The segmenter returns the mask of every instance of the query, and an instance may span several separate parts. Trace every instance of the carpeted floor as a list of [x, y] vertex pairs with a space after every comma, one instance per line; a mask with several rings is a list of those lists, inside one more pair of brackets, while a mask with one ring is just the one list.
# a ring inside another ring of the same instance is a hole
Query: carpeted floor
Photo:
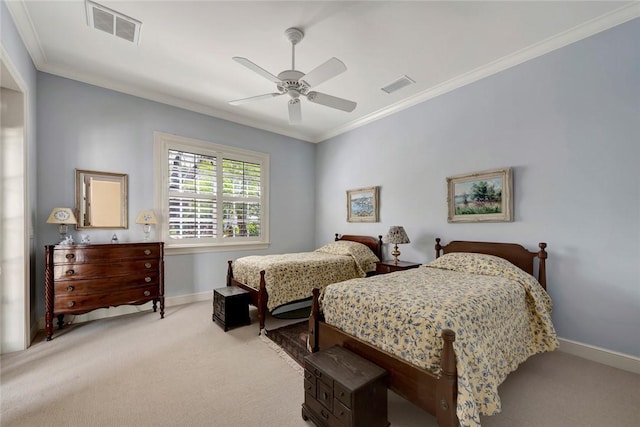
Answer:
[[303, 321], [282, 327], [272, 330], [267, 330], [266, 336], [279, 346], [281, 348], [299, 364], [303, 367], [303, 362], [304, 356], [310, 354], [307, 348], [308, 322], [307, 319]]

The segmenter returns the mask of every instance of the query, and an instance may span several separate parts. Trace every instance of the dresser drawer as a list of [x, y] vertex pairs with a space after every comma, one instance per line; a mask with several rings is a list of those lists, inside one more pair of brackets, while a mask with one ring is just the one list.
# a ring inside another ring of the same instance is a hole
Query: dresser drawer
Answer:
[[114, 278], [91, 279], [79, 280], [64, 280], [56, 281], [54, 289], [56, 296], [63, 296], [81, 294], [88, 294], [96, 292], [109, 292], [134, 288], [157, 286], [159, 283], [159, 275], [157, 271], [148, 273], [136, 274]]
[[352, 407], [351, 391], [345, 388], [340, 384], [336, 382], [334, 385], [334, 394], [335, 398], [348, 408]]
[[102, 245], [98, 248], [86, 248], [81, 245], [76, 247], [62, 248], [55, 248], [53, 255], [53, 264], [80, 262], [100, 262], [106, 259], [112, 260], [117, 259], [125, 260], [138, 259], [157, 259], [161, 256], [160, 249], [157, 244], [139, 244], [126, 247], [114, 244], [113, 246], [107, 245]]
[[116, 262], [88, 263], [84, 264], [78, 263], [59, 265], [53, 266], [53, 277], [55, 281], [64, 280], [69, 280], [90, 278], [113, 277], [128, 275], [147, 272], [158, 272], [158, 260], [135, 260], [137, 261]]
[[322, 381], [318, 381], [316, 385], [316, 399], [324, 406], [331, 411], [333, 410], [333, 390], [332, 386]]
[[159, 297], [159, 287], [157, 286], [151, 286], [114, 292], [94, 293], [90, 295], [56, 295], [54, 299], [54, 311], [58, 313], [78, 311], [87, 311], [105, 307], [144, 302]]
[[352, 411], [335, 398], [334, 401], [334, 405], [332, 413], [345, 427], [351, 427]]
[[328, 409], [315, 399], [309, 394], [305, 392], [305, 405], [307, 405], [312, 412], [321, 418], [323, 422], [330, 426], [343, 426], [344, 424], [339, 421]]

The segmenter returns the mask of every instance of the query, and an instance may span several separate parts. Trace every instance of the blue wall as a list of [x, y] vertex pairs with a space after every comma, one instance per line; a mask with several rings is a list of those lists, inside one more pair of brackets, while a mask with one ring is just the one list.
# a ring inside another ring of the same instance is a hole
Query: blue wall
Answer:
[[[405, 225], [413, 243], [401, 246], [402, 259], [420, 261], [433, 259], [433, 238], [520, 242], [533, 251], [540, 240], [549, 243], [548, 286], [555, 305], [554, 320], [561, 337], [640, 357], [640, 175], [638, 171], [640, 123], [640, 20], [637, 19], [314, 146], [304, 142], [43, 73], [37, 73], [2, 0], [0, 4], [3, 47], [28, 85], [30, 109], [29, 133], [35, 142], [37, 117], [37, 166], [35, 145], [29, 152], [30, 196], [37, 239], [37, 284], [42, 284], [43, 246], [57, 240], [56, 228], [44, 222], [52, 206], [74, 205], [74, 168], [122, 172], [130, 174], [130, 223], [139, 209], [153, 207], [152, 133], [156, 130], [271, 153], [271, 248], [261, 253], [309, 250], [330, 240], [333, 233], [384, 234], [391, 224]], [[447, 224], [446, 176], [508, 166], [514, 167], [515, 219], [514, 223]], [[167, 296], [178, 296], [207, 291], [223, 283], [226, 261], [248, 252], [167, 256]], [[380, 223], [346, 223], [345, 190], [375, 185], [381, 186]], [[34, 317], [44, 316], [42, 286], [36, 286]], [[118, 233], [123, 241], [140, 239], [140, 231], [133, 223], [129, 230]], [[92, 241], [107, 241], [111, 232], [94, 232]]]
[[[86, 232], [94, 243], [108, 242], [114, 231], [122, 242], [142, 240], [142, 229], [134, 221], [138, 211], [154, 207], [153, 157], [153, 131], [159, 131], [270, 154], [270, 249], [263, 251], [220, 252], [191, 255], [171, 255], [165, 257], [165, 296], [170, 297], [210, 291], [225, 284], [226, 260], [256, 253], [274, 253], [309, 250], [313, 249], [315, 214], [314, 206], [315, 148], [313, 144], [237, 124], [44, 73], [38, 73], [38, 189], [39, 205], [37, 222], [39, 247], [56, 242], [58, 229], [45, 222], [51, 209], [57, 206], [74, 206], [74, 168], [129, 174], [129, 229]], [[43, 283], [43, 249], [38, 255], [38, 278]], [[37, 300], [40, 317], [44, 312], [43, 292], [38, 288]], [[79, 233], [74, 230], [74, 239], [79, 240]]]
[[[317, 153], [316, 206], [316, 244], [323, 243], [333, 230], [357, 234], [385, 234], [390, 225], [404, 225], [412, 242], [401, 247], [401, 260], [428, 261], [434, 258], [434, 238], [522, 243], [532, 251], [540, 241], [548, 242], [548, 288], [554, 302], [554, 320], [560, 337], [640, 357], [640, 101], [640, 18], [627, 23], [469, 85], [320, 144]], [[446, 176], [506, 167], [514, 167], [515, 219], [513, 223], [447, 224]], [[352, 224], [346, 223], [345, 190], [380, 185], [380, 223]]]

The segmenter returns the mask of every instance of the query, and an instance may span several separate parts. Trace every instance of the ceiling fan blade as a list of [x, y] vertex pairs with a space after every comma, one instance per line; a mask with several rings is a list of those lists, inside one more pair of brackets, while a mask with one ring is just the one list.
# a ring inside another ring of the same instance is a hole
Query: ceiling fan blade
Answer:
[[246, 98], [235, 100], [229, 101], [229, 104], [234, 105], [238, 105], [242, 104], [246, 102], [255, 101], [259, 100], [266, 99], [282, 95], [282, 93], [267, 93], [269, 94], [265, 94]]
[[328, 60], [311, 71], [300, 79], [309, 87], [314, 87], [338, 75], [347, 69], [344, 63], [334, 57], [333, 57]]
[[271, 73], [247, 59], [242, 57], [233, 57], [232, 59], [241, 64], [260, 75], [265, 78], [275, 83], [280, 83], [281, 81], [280, 79]]
[[338, 109], [347, 112], [352, 112], [357, 105], [357, 103], [349, 100], [313, 91], [312, 91], [307, 94], [308, 101], [315, 103]]
[[297, 99], [291, 99], [288, 104], [289, 116], [289, 122], [292, 124], [296, 124], [301, 122], [301, 104], [300, 100], [296, 98]]

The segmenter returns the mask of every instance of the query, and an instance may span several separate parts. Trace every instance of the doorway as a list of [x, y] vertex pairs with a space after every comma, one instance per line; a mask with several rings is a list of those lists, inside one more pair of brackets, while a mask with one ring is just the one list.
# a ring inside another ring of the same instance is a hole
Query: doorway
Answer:
[[0, 137], [1, 141], [0, 156], [0, 173], [1, 177], [0, 192], [0, 354], [26, 349], [31, 342], [30, 301], [30, 258], [31, 236], [28, 217], [27, 166], [27, 105], [26, 88], [19, 74], [5, 54], [0, 56]]

